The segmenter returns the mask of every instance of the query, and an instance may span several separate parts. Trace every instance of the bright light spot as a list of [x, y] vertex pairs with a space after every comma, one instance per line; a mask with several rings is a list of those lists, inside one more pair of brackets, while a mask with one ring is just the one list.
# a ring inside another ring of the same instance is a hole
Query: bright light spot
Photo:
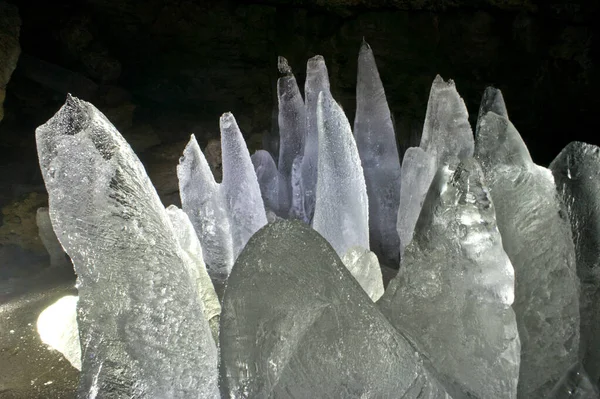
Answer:
[[81, 370], [81, 353], [76, 315], [77, 296], [65, 296], [42, 311], [37, 320], [37, 330], [42, 341], [53, 349], [61, 352], [64, 356], [76, 369]]
[[53, 381], [49, 381], [43, 384], [46, 385], [44, 386], [50, 385], [54, 382]]

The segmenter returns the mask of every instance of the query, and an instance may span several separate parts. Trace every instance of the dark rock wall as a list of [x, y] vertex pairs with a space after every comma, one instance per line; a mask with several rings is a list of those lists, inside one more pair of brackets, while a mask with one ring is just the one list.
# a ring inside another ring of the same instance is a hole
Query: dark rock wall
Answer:
[[233, 111], [252, 149], [260, 147], [261, 137], [271, 130], [273, 108], [276, 104], [277, 54], [287, 57], [302, 85], [307, 58], [320, 53], [327, 59], [333, 93], [353, 121], [355, 103], [356, 57], [363, 36], [373, 47], [397, 128], [401, 148], [418, 142], [431, 82], [437, 73], [455, 80], [474, 120], [484, 88], [491, 83], [503, 91], [511, 118], [523, 135], [537, 163], [548, 164], [566, 143], [576, 139], [600, 145], [595, 122], [598, 105], [598, 33], [595, 27], [600, 2], [593, 0], [543, 2], [531, 0], [396, 0], [378, 1], [356, 0], [278, 0], [252, 1], [190, 0], [60, 0], [48, 2], [13, 0], [21, 15], [21, 56], [7, 88], [4, 119], [0, 125], [0, 207], [32, 191], [44, 192], [35, 152], [34, 129], [56, 113], [68, 92], [94, 102], [124, 134], [141, 157], [165, 202], [177, 202], [175, 167], [188, 135], [194, 132], [203, 146], [218, 136], [218, 117], [225, 111]]

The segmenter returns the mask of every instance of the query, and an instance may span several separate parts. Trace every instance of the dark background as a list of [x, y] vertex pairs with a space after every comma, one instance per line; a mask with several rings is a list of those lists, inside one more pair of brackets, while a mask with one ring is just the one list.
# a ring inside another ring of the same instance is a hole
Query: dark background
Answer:
[[[0, 268], [0, 277], [18, 273], [31, 262], [30, 253], [46, 256], [35, 227], [35, 210], [47, 201], [37, 161], [33, 131], [58, 111], [68, 92], [93, 102], [117, 126], [139, 154], [166, 205], [178, 202], [175, 166], [190, 133], [195, 133], [202, 147], [219, 136], [218, 119], [223, 112], [233, 111], [253, 152], [270, 133], [276, 97], [277, 55], [286, 56], [302, 86], [307, 59], [321, 53], [328, 65], [334, 97], [342, 103], [352, 123], [354, 115], [357, 53], [363, 36], [373, 48], [397, 128], [400, 148], [418, 143], [431, 83], [436, 75], [454, 79], [474, 121], [484, 88], [490, 84], [502, 89], [511, 119], [521, 133], [536, 162], [546, 166], [569, 141], [580, 140], [600, 145], [597, 133], [598, 87], [598, 1], [470, 0], [398, 0], [394, 1], [342, 0], [217, 1], [211, 0], [104, 0], [0, 1], [0, 77], [7, 81], [4, 117], [0, 124], [0, 259], [27, 259], [15, 269]], [[8, 57], [15, 43], [20, 43], [20, 57]]]

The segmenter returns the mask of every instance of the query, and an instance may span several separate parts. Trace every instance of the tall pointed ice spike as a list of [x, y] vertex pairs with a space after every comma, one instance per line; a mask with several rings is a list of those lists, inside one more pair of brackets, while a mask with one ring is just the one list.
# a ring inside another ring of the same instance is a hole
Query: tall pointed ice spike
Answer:
[[267, 223], [265, 211], [260, 189], [248, 149], [245, 141], [234, 117], [231, 113], [226, 113], [221, 116], [220, 121], [223, 168], [223, 180], [221, 186], [222, 194], [227, 207], [231, 226], [234, 258], [236, 258], [252, 235]]
[[[279, 113], [278, 119], [280, 139], [278, 169], [282, 177], [282, 184], [285, 188], [288, 195], [287, 201], [288, 205], [288, 209], [281, 209], [281, 213], [287, 213], [291, 204], [292, 186], [292, 172], [294, 161], [299, 157], [303, 155], [305, 141], [307, 117], [306, 116], [306, 108], [295, 79], [285, 58], [279, 57], [279, 70], [286, 75], [279, 78], [277, 86]], [[282, 203], [287, 202], [282, 199]]]
[[477, 122], [477, 127], [480, 121], [488, 112], [492, 112], [498, 115], [508, 118], [508, 114], [507, 110], [502, 93], [500, 90], [490, 86], [485, 89], [480, 105]]
[[369, 202], [369, 231], [371, 248], [383, 263], [396, 266], [399, 261], [399, 241], [396, 223], [400, 198], [400, 182], [401, 170], [394, 129], [384, 89], [377, 68], [373, 53], [369, 45], [363, 40], [358, 59], [357, 89], [356, 93], [357, 101], [357, 106], [354, 124], [354, 133], [364, 172]]
[[207, 322], [204, 317], [196, 283], [191, 279], [165, 210], [141, 163], [125, 140], [108, 120], [93, 105], [69, 96], [65, 105], [46, 123], [35, 130], [41, 169], [49, 195], [50, 216], [58, 238], [71, 257], [78, 277], [78, 321], [82, 347], [82, 367], [78, 397], [169, 397], [176, 398], [199, 397], [218, 398], [217, 351]]
[[513, 306], [517, 319], [522, 348], [518, 390], [520, 398], [547, 398], [550, 390], [572, 364], [578, 360], [579, 338], [579, 290], [575, 267], [575, 254], [571, 231], [551, 172], [533, 163], [519, 134], [505, 117], [489, 112], [481, 119], [477, 135], [475, 154], [482, 165], [496, 210], [498, 227], [502, 235], [504, 248], [514, 266], [516, 279], [515, 302]]
[[231, 228], [226, 205], [205, 157], [198, 144], [194, 135], [192, 135], [177, 168], [182, 209], [189, 217], [200, 241], [209, 273], [215, 277], [222, 279], [228, 275], [234, 262]]
[[305, 84], [306, 126], [306, 135], [301, 174], [302, 178], [302, 185], [304, 193], [304, 203], [306, 222], [310, 222], [314, 214], [318, 169], [318, 157], [319, 139], [317, 117], [317, 109], [318, 97], [320, 92], [330, 93], [330, 88], [327, 68], [323, 56], [317, 55], [309, 60], [307, 64], [307, 74]]
[[414, 229], [430, 185], [436, 173], [435, 158], [428, 154], [419, 147], [411, 147], [405, 152], [402, 164], [402, 177], [400, 189], [400, 197], [397, 221], [397, 228], [400, 244], [400, 252], [402, 256], [405, 249], [412, 240]]
[[436, 167], [441, 167], [452, 157], [463, 159], [472, 156], [474, 147], [474, 140], [468, 117], [468, 113], [464, 102], [457, 91], [454, 82], [450, 79], [447, 83], [438, 75], [435, 79], [431, 88], [420, 147], [428, 153], [436, 158]]
[[600, 380], [600, 195], [600, 150], [598, 146], [577, 142], [573, 142], [566, 146], [550, 165], [560, 194], [566, 207], [570, 221], [576, 252], [577, 272], [580, 282], [581, 343], [579, 352], [584, 368], [596, 385]]
[[352, 247], [357, 245], [369, 250], [368, 211], [368, 202], [364, 177], [357, 148], [347, 119], [342, 109], [328, 93], [322, 92], [319, 96], [319, 100], [317, 109], [319, 136], [319, 169], [315, 213], [312, 226], [329, 241], [338, 254], [342, 256]]
[[251, 157], [254, 168], [260, 188], [266, 211], [270, 211], [279, 216], [287, 216], [289, 209], [289, 200], [285, 185], [281, 176], [270, 153], [264, 150], [257, 150]]

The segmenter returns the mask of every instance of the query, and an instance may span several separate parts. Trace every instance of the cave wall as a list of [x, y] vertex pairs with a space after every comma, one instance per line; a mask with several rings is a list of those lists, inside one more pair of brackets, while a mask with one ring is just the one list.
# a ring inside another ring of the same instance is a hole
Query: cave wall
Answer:
[[[303, 85], [307, 58], [322, 53], [329, 68], [333, 95], [340, 101], [352, 122], [355, 104], [356, 57], [363, 36], [373, 47], [402, 147], [418, 143], [431, 83], [436, 74], [454, 79], [474, 119], [485, 86], [494, 85], [503, 91], [510, 115], [539, 164], [548, 164], [564, 145], [575, 139], [600, 144], [595, 127], [595, 111], [599, 105], [597, 69], [597, 1], [566, 1], [558, 2], [481, 0], [391, 0], [387, 1], [341, 0], [202, 1], [182, 0], [62, 0], [40, 3], [29, 0], [13, 0], [22, 18], [20, 34], [21, 56], [7, 88], [4, 119], [0, 124], [0, 206], [14, 212], [14, 201], [30, 201], [44, 202], [44, 191], [35, 151], [34, 130], [56, 112], [69, 92], [93, 102], [114, 122], [139, 154], [165, 203], [177, 202], [176, 162], [190, 133], [195, 133], [203, 146], [218, 137], [218, 117], [227, 110], [235, 114], [252, 150], [260, 147], [264, 137], [272, 137], [272, 111], [276, 103], [277, 55], [285, 55]], [[16, 225], [7, 231], [19, 231], [19, 216], [10, 217]], [[0, 233], [0, 246], [19, 239], [4, 240]]]

